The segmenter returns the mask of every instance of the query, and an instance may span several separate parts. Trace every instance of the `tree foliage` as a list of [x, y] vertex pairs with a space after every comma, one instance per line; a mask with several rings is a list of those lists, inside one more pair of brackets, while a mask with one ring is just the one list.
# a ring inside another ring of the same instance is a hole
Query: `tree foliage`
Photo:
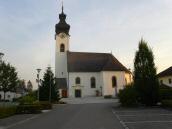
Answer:
[[149, 48], [146, 42], [142, 39], [141, 40], [139, 43], [139, 49], [140, 50], [136, 51], [134, 63], [134, 84], [139, 94], [140, 101], [141, 103], [146, 105], [149, 106], [153, 105], [157, 103], [159, 99], [158, 92], [159, 89], [158, 84], [158, 80], [156, 76], [156, 69], [154, 61], [154, 56], [152, 51], [151, 48]]
[[[40, 101], [49, 101], [49, 96], [51, 96], [51, 101], [57, 101], [59, 100], [58, 95], [58, 91], [55, 84], [55, 80], [53, 72], [52, 73], [51, 69], [47, 69], [45, 73], [44, 74], [42, 83], [40, 89], [40, 94], [39, 92], [40, 96]], [[51, 88], [51, 94], [50, 91], [50, 86]]]
[[2, 62], [0, 65], [0, 90], [4, 92], [4, 100], [5, 98], [5, 93], [9, 91], [10, 91], [14, 92], [16, 89], [17, 84], [18, 80], [18, 78], [17, 73], [15, 68], [8, 63]]
[[32, 82], [29, 80], [27, 83], [27, 90], [28, 92], [32, 92], [33, 88]]

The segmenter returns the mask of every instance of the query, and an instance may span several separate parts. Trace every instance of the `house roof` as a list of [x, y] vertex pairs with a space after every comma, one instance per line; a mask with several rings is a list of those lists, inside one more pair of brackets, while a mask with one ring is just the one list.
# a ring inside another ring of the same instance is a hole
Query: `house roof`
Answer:
[[157, 75], [159, 77], [172, 76], [172, 66], [170, 67], [165, 70], [161, 72]]
[[112, 54], [108, 53], [98, 53], [80, 52], [68, 52], [68, 71], [71, 72], [92, 72], [109, 71], [121, 71], [130, 72], [127, 68], [120, 63]]

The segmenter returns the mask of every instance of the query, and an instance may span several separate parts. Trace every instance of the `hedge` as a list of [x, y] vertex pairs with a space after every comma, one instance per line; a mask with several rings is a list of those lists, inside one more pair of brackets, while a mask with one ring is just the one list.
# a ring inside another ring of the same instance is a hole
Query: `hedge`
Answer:
[[138, 104], [138, 94], [136, 90], [133, 86], [126, 86], [124, 89], [120, 90], [118, 95], [120, 103], [121, 103], [121, 106], [127, 107], [131, 107], [139, 105]]
[[32, 114], [41, 113], [41, 106], [39, 105], [21, 105], [17, 106], [17, 108], [16, 113], [19, 114]]
[[13, 106], [9, 107], [0, 107], [0, 119], [3, 118], [11, 116], [15, 114], [16, 112], [16, 106]]
[[172, 108], [172, 100], [162, 100], [161, 103], [162, 107], [168, 108]]
[[105, 100], [106, 99], [108, 99], [112, 98], [112, 95], [104, 95]]
[[33, 104], [40, 105], [42, 111], [43, 110], [47, 110], [52, 109], [52, 103], [51, 103], [47, 101], [39, 101], [41, 102], [36, 102]]
[[172, 89], [160, 89], [159, 95], [160, 93], [160, 99], [163, 100], [168, 100], [172, 99]]

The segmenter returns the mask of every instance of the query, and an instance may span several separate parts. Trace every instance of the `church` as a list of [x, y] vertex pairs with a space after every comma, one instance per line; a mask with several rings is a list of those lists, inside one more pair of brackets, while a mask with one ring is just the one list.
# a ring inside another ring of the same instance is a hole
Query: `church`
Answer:
[[59, 15], [59, 22], [56, 24], [55, 29], [55, 38], [56, 42], [55, 49], [55, 72], [56, 84], [59, 90], [60, 96], [63, 97], [71, 97], [75, 98], [91, 96], [116, 96], [120, 89], [123, 89], [125, 85], [130, 84], [132, 81], [132, 76], [131, 72], [110, 53], [105, 53], [83, 52], [74, 52], [70, 51], [70, 36], [69, 32], [70, 30], [70, 26], [66, 21], [66, 14], [64, 14], [63, 8], [62, 6], [62, 11]]

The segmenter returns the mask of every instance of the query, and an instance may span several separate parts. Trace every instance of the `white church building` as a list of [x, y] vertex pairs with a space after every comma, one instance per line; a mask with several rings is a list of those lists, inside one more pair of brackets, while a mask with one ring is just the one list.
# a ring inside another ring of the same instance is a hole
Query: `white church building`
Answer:
[[56, 44], [55, 55], [55, 70], [56, 84], [59, 90], [62, 97], [75, 97], [98, 96], [103, 96], [110, 95], [115, 96], [118, 92], [120, 89], [124, 88], [125, 85], [131, 83], [132, 81], [132, 75], [130, 71], [123, 65], [110, 53], [102, 53], [78, 52], [74, 52], [70, 51], [70, 34], [69, 36], [70, 25], [66, 23], [66, 16], [63, 11], [63, 7], [62, 6], [62, 11], [59, 15], [60, 20], [58, 24], [56, 24], [55, 29], [56, 34], [55, 35]]

